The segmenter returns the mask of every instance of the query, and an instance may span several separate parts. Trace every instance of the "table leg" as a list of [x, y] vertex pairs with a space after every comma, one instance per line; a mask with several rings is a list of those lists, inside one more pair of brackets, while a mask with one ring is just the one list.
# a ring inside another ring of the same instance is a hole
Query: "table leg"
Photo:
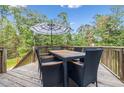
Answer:
[[63, 68], [64, 66], [64, 87], [67, 87], [68, 85], [68, 79], [67, 66], [67, 60], [66, 59], [62, 60], [64, 61], [63, 66], [64, 64]]

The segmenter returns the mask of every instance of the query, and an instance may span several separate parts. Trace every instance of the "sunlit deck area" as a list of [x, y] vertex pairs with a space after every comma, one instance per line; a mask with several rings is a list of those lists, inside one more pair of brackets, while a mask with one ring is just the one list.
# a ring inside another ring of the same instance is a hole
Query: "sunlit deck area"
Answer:
[[[43, 86], [40, 80], [39, 76], [38, 67], [37, 63], [33, 63], [23, 66], [17, 68], [9, 71], [7, 73], [1, 74], [0, 75], [0, 87], [41, 87]], [[123, 87], [124, 85], [120, 80], [119, 80], [110, 72], [100, 64], [98, 71], [98, 87]], [[76, 84], [74, 84], [74, 82], [70, 80], [69, 86], [72, 87], [72, 86], [76, 86]], [[90, 84], [89, 87], [95, 87], [95, 84]]]

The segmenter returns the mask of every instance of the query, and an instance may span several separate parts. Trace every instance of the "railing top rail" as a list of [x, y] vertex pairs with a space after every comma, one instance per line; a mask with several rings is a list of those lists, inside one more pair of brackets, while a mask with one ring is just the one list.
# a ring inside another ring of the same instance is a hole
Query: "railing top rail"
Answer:
[[67, 47], [65, 46], [33, 46], [36, 47]]
[[124, 47], [124, 46], [34, 46], [36, 47], [43, 48], [56, 47], [73, 47], [71, 48], [76, 47], [94, 47], [107, 48], [112, 48], [123, 49]]
[[70, 47], [95, 47], [108, 48], [124, 48], [124, 46], [67, 46]]

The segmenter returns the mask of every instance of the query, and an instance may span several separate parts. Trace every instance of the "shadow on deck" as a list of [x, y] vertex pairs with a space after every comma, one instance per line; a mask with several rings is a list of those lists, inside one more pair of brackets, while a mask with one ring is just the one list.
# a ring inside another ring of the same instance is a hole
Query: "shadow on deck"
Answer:
[[[42, 87], [42, 84], [39, 78], [39, 74], [37, 70], [38, 70], [37, 63], [32, 63], [27, 65], [11, 70], [6, 73], [2, 74], [0, 74], [0, 87]], [[98, 75], [98, 86], [101, 87], [120, 87], [124, 86], [124, 84], [119, 80], [112, 74], [101, 65], [99, 66]], [[77, 86], [72, 82], [74, 81], [70, 81], [70, 86]], [[95, 87], [95, 84], [90, 84], [89, 87]]]

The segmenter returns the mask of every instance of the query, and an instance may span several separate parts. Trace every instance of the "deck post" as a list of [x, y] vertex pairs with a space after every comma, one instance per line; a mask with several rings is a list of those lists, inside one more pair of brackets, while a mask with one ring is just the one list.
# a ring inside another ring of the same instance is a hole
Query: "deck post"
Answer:
[[33, 46], [33, 56], [32, 54], [33, 58], [32, 56], [32, 62], [36, 62], [36, 55], [35, 50], [35, 46]]
[[7, 51], [4, 47], [2, 50], [1, 48], [0, 55], [0, 73], [5, 73], [7, 69], [6, 64], [7, 55]]

